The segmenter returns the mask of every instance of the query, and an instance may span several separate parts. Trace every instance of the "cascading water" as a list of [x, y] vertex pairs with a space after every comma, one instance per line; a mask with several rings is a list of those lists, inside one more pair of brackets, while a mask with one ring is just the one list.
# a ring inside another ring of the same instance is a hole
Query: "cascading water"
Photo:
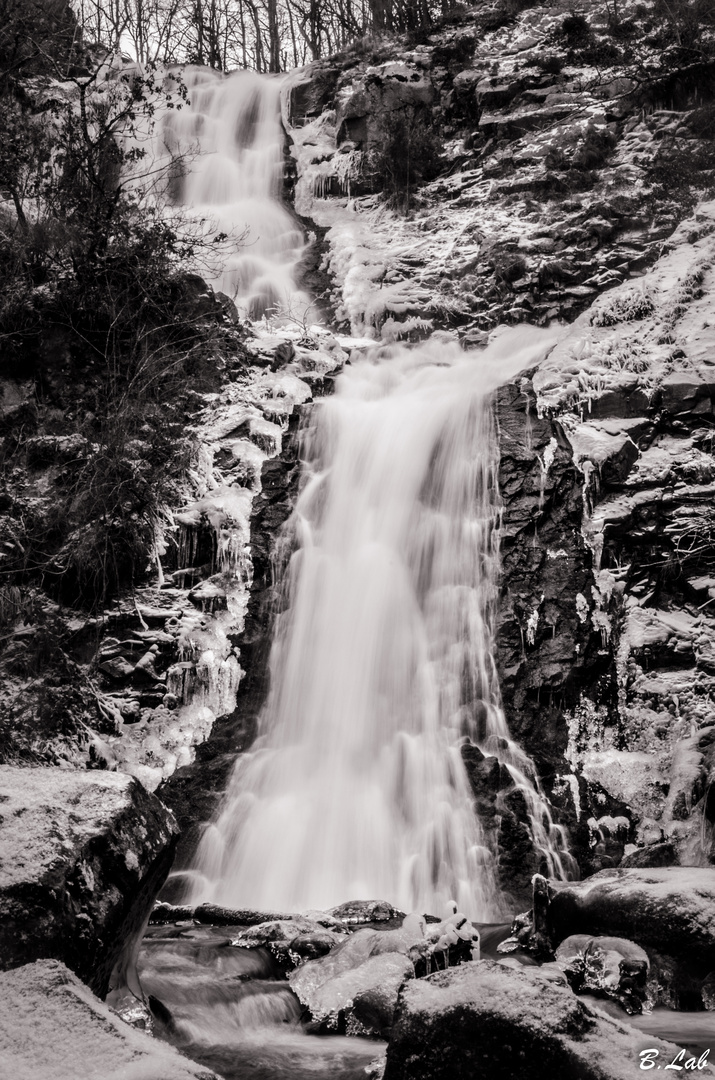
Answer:
[[466, 354], [457, 348], [429, 342], [415, 350], [400, 348], [351, 365], [340, 378], [336, 394], [315, 407], [306, 435], [304, 484], [295, 511], [284, 578], [285, 609], [278, 619], [271, 664], [271, 688], [255, 748], [238, 761], [219, 819], [206, 829], [199, 851], [193, 899], [209, 899], [235, 907], [294, 910], [329, 907], [349, 898], [385, 898], [405, 910], [438, 912], [450, 897], [471, 917], [489, 921], [503, 914], [491, 851], [476, 816], [458, 744], [466, 735], [503, 761], [527, 802], [535, 844], [544, 853], [550, 874], [563, 877], [564, 837], [553, 823], [530, 761], [510, 739], [500, 701], [492, 644], [492, 626], [498, 586], [497, 451], [488, 393], [534, 358], [533, 329], [526, 351], [518, 332], [505, 335], [490, 351]]
[[174, 202], [185, 208], [207, 233], [227, 235], [230, 252], [221, 270], [213, 277], [212, 284], [235, 300], [242, 313], [255, 320], [270, 311], [300, 317], [310, 301], [295, 288], [294, 273], [304, 248], [304, 233], [280, 200], [283, 177], [283, 134], [280, 111], [280, 81], [242, 70], [227, 77], [204, 68], [188, 67], [181, 71], [188, 93], [188, 106], [165, 113], [161, 130], [164, 148], [176, 161], [171, 187]]

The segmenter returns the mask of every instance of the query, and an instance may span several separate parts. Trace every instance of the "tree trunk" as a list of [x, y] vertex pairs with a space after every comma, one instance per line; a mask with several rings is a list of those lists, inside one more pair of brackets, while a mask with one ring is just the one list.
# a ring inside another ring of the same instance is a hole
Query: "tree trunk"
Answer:
[[269, 71], [275, 73], [281, 71], [280, 56], [280, 39], [277, 8], [277, 0], [267, 0], [269, 43]]

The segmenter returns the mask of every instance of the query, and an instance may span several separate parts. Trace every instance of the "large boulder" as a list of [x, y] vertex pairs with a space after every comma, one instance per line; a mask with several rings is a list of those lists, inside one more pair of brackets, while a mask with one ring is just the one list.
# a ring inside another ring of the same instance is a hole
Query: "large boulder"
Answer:
[[58, 768], [21, 768], [0, 765], [0, 969], [9, 969], [43, 958], [60, 959], [101, 997], [107, 995], [113, 971], [126, 963], [150, 913], [153, 902], [171, 866], [177, 830], [172, 814], [134, 779], [122, 773], [69, 771]]
[[557, 943], [574, 934], [601, 934], [631, 939], [642, 946], [675, 956], [700, 968], [715, 969], [715, 868], [674, 867], [605, 869], [583, 881], [562, 885], [552, 882], [553, 892], [547, 911], [547, 925], [552, 941]]
[[387, 1055], [384, 1080], [470, 1080], [488, 1076], [517, 1077], [530, 1080], [632, 1080], [639, 1068], [641, 1049], [657, 1050], [661, 1061], [671, 1062], [679, 1048], [624, 1026], [572, 994], [562, 974], [550, 966], [513, 968], [488, 960], [470, 962], [406, 984], [401, 991]]
[[41, 960], [0, 975], [0, 1060], [4, 1068], [3, 1075], [18, 1080], [128, 1080], [217, 1080], [215, 1074], [185, 1059], [172, 1047], [127, 1024], [92, 994], [72, 972], [57, 960]]

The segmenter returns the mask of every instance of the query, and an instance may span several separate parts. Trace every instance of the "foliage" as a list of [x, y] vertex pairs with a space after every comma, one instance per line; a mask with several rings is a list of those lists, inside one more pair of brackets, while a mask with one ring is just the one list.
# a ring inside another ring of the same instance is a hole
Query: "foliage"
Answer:
[[439, 157], [441, 150], [441, 140], [423, 110], [411, 105], [390, 114], [383, 126], [384, 137], [382, 143], [370, 151], [369, 167], [377, 183], [385, 194], [388, 204], [405, 213], [409, 208], [415, 187], [420, 183], [434, 178], [439, 170]]
[[700, 46], [704, 29], [715, 27], [715, 0], [655, 0], [655, 13], [662, 21], [671, 39], [681, 48], [691, 50], [696, 49]]
[[527, 262], [524, 256], [518, 253], [508, 252], [498, 252], [491, 260], [495, 281], [499, 283], [511, 283], [523, 277], [527, 269]]
[[572, 12], [565, 17], [561, 25], [560, 32], [567, 47], [573, 49], [584, 47], [591, 38], [591, 30], [588, 21], [582, 14], [576, 12]]
[[32, 591], [25, 589], [25, 603], [32, 607], [23, 620], [33, 625], [27, 631], [20, 625], [14, 633], [4, 635], [3, 674], [5, 679], [22, 680], [18, 693], [0, 706], [0, 763], [24, 762], [56, 764], [76, 758], [77, 744], [93, 736], [91, 729], [105, 732], [115, 730], [100, 707], [97, 693], [81, 668], [67, 653], [72, 640], [66, 622]]
[[[150, 68], [145, 75], [115, 73], [100, 65], [87, 74], [70, 78], [68, 94], [37, 109], [8, 95], [0, 101], [8, 137], [0, 147], [0, 186], [12, 198], [0, 221], [0, 268], [6, 285], [0, 298], [0, 358], [6, 371], [34, 377], [37, 398], [73, 416], [71, 452], [57, 469], [51, 513], [20, 502], [9, 507], [15, 535], [3, 567], [10, 583], [39, 577], [60, 598], [92, 608], [104, 605], [119, 588], [140, 578], [156, 546], [163, 505], [178, 491], [191, 452], [186, 430], [188, 392], [213, 378], [216, 326], [196, 302], [186, 270], [212, 257], [222, 238], [195, 234], [165, 209], [161, 196], [166, 167], [152, 156], [154, 116], [157, 108], [181, 107], [184, 94], [179, 83], [164, 87]], [[23, 422], [17, 431], [8, 430], [1, 459], [9, 469], [23, 452], [30, 466], [42, 453], [24, 446], [33, 429]]]
[[78, 58], [80, 30], [67, 0], [0, 0], [0, 75], [3, 89], [7, 87], [8, 80], [24, 75], [48, 72], [47, 56], [50, 52], [55, 63], [65, 66]]
[[715, 193], [715, 143], [703, 139], [693, 145], [680, 145], [676, 149], [665, 145], [656, 157], [649, 176], [651, 186], [650, 201], [651, 207], [654, 213], [669, 200], [676, 200], [684, 212], [692, 209], [701, 198], [712, 198]]

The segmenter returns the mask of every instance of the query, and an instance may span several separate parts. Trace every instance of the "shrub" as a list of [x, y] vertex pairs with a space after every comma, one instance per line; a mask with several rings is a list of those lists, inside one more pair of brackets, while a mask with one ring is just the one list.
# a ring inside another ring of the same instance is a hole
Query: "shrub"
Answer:
[[440, 163], [441, 141], [424, 112], [412, 106], [390, 114], [384, 125], [384, 141], [369, 151], [368, 166], [377, 184], [385, 195], [388, 205], [405, 213], [409, 208], [415, 187], [420, 183], [432, 179], [438, 174]]
[[693, 49], [700, 45], [704, 29], [715, 27], [715, 3], [711, 0], [655, 0], [655, 14], [662, 19], [662, 24], [672, 42], [685, 49]]
[[643, 319], [652, 313], [655, 309], [655, 302], [652, 295], [645, 286], [645, 281], [640, 283], [616, 289], [599, 299], [594, 306], [590, 320], [591, 324], [595, 326], [610, 326], [619, 323]]
[[564, 40], [565, 44], [572, 49], [582, 48], [591, 40], [591, 30], [588, 21], [582, 14], [572, 11], [569, 15], [564, 18], [560, 28], [560, 35]]
[[545, 74], [556, 75], [560, 74], [562, 70], [564, 62], [563, 58], [557, 54], [537, 55], [529, 61], [530, 65], [537, 68]]
[[505, 252], [495, 255], [491, 260], [495, 281], [499, 283], [512, 283], [524, 276], [528, 267], [527, 259], [522, 254]]
[[[163, 505], [177, 494], [191, 449], [186, 433], [187, 404], [194, 389], [215, 389], [217, 321], [187, 295], [187, 271], [201, 267], [226, 238], [196, 236], [160, 203], [161, 170], [145, 150], [159, 99], [168, 107], [183, 102], [180, 84], [164, 91], [152, 74], [109, 77], [100, 68], [70, 80], [71, 93], [39, 114], [14, 98], [0, 99], [7, 137], [0, 147], [0, 184], [11, 197], [14, 214], [6, 209], [6, 226], [0, 235], [0, 269], [6, 286], [0, 296], [0, 363], [34, 378], [37, 398], [73, 419], [78, 451], [56, 462], [52, 498], [42, 507], [21, 502], [9, 507], [10, 526], [20, 530], [3, 565], [9, 585], [38, 578], [63, 601], [101, 608], [118, 589], [139, 579], [154, 551]], [[38, 425], [36, 415], [30, 428], [21, 419], [7, 431], [2, 453], [11, 466]], [[28, 447], [28, 462], [41, 466], [36, 447]]]

